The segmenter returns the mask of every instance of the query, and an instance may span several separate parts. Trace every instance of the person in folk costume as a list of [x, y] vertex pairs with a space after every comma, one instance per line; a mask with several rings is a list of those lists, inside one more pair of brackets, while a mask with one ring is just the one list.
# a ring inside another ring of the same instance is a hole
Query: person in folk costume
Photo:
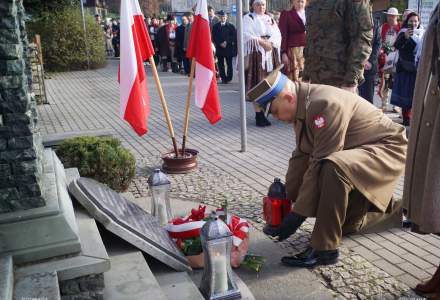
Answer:
[[[424, 35], [424, 40], [418, 67], [412, 106], [413, 115], [411, 121], [410, 134], [405, 172], [403, 196], [403, 207], [407, 209], [407, 215], [412, 221], [412, 231], [421, 234], [430, 234], [440, 235], [440, 161], [438, 153], [440, 152], [440, 68], [438, 62], [440, 58], [440, 15], [440, 8], [438, 3], [432, 14], [427, 28]], [[430, 280], [416, 286], [415, 290], [419, 293], [434, 295], [433, 300], [440, 300], [440, 265]]]
[[[252, 11], [243, 17], [243, 39], [245, 62], [245, 72], [246, 90], [249, 90], [255, 86], [278, 66], [280, 65], [280, 57], [281, 33], [276, 23], [271, 17], [266, 14], [266, 0], [255, 0], [251, 2]], [[256, 122], [257, 126], [262, 127], [271, 125], [264, 113], [258, 105], [254, 105]]]
[[[165, 72], [170, 71], [177, 72], [177, 61], [175, 56], [176, 36], [176, 31], [177, 27], [174, 15], [168, 15], [166, 24], [158, 29], [158, 33], [157, 34], [159, 53], [161, 57], [162, 66], [162, 70]], [[169, 67], [171, 63], [171, 70]]]
[[[228, 22], [226, 13], [223, 10], [219, 12], [220, 22], [216, 23], [213, 27], [212, 32], [212, 37], [216, 51], [217, 62], [220, 76], [222, 83], [226, 84], [232, 80], [233, 74], [233, 68], [232, 63], [233, 57], [237, 55], [237, 38], [235, 26]], [[227, 69], [225, 71], [225, 60]]]
[[414, 12], [410, 12], [407, 16], [402, 25], [402, 27], [394, 44], [394, 46], [399, 53], [399, 57], [396, 66], [396, 70], [391, 97], [391, 104], [402, 108], [402, 113], [403, 125], [409, 126], [411, 115], [411, 110], [417, 72], [416, 59], [417, 49], [422, 45], [424, 30], [420, 28], [420, 18], [418, 14]]
[[[401, 28], [401, 24], [399, 23], [398, 19], [400, 15], [397, 9], [391, 6], [385, 13], [387, 21], [381, 27], [381, 38], [382, 48], [386, 56], [395, 51], [394, 44], [397, 38], [399, 32]], [[383, 86], [382, 99], [382, 108], [384, 111], [388, 111], [388, 106], [390, 99], [390, 92], [393, 86], [393, 73], [387, 72], [384, 76], [382, 86]]]
[[281, 48], [281, 56], [284, 67], [284, 73], [293, 81], [298, 81], [302, 75], [302, 72], [304, 68], [304, 59], [303, 52], [306, 38], [305, 25], [306, 21], [305, 16], [305, 0], [291, 0], [292, 8], [289, 10], [285, 10], [281, 13], [279, 25], [282, 37]]

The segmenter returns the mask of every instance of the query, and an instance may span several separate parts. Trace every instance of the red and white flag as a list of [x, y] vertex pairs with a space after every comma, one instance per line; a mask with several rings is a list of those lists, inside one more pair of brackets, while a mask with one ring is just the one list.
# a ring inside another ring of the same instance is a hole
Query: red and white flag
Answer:
[[207, 5], [207, 0], [197, 0], [197, 4], [195, 14], [195, 19], [192, 25], [190, 38], [186, 56], [190, 59], [194, 57], [196, 61], [195, 72], [195, 103], [203, 112], [211, 124], [214, 124], [221, 119], [221, 110], [216, 79], [216, 72], [214, 62], [213, 51], [211, 43], [211, 36], [209, 24]]
[[120, 110], [121, 118], [127, 121], [140, 137], [148, 131], [147, 121], [150, 113], [150, 102], [146, 82], [146, 77], [143, 62], [149, 58], [155, 53], [145, 24], [143, 15], [137, 0], [121, 0], [120, 23], [120, 63], [118, 76], [120, 85]]

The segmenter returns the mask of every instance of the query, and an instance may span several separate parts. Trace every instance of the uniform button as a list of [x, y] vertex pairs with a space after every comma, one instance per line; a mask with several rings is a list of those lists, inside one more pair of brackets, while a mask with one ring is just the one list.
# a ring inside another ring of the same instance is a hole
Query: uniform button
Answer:
[[431, 121], [430, 123], [429, 121], [424, 124], [428, 127], [432, 126], [431, 125]]

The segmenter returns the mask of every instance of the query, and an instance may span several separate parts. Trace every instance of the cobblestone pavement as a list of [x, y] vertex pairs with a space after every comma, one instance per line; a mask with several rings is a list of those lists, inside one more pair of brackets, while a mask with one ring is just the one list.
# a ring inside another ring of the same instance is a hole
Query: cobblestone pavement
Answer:
[[[271, 127], [261, 129], [254, 126], [252, 107], [247, 107], [248, 137], [248, 152], [240, 153], [240, 134], [239, 103], [236, 83], [220, 87], [222, 102], [223, 120], [215, 126], [210, 126], [198, 109], [192, 107], [190, 124], [189, 147], [200, 151], [198, 170], [188, 174], [171, 176], [174, 197], [218, 205], [227, 200], [230, 211], [249, 219], [258, 231], [263, 225], [261, 202], [273, 177], [285, 175], [287, 162], [294, 147], [294, 135], [290, 125], [274, 121]], [[171, 148], [154, 84], [150, 80], [149, 89], [152, 101], [152, 110], [149, 124], [150, 132], [142, 138], [137, 137], [127, 124], [119, 120], [118, 109], [117, 62], [110, 61], [108, 67], [98, 70], [52, 74], [52, 79], [46, 81], [50, 105], [39, 106], [40, 124], [43, 134], [101, 129], [110, 129], [137, 158], [137, 177], [129, 190], [138, 198], [147, 194], [146, 176], [152, 168], [160, 165], [160, 154]], [[432, 235], [421, 236], [398, 228], [378, 234], [355, 235], [344, 239], [341, 249], [341, 261], [336, 266], [316, 268], [312, 271], [319, 276], [325, 285], [336, 292], [341, 299], [394, 299], [400, 296], [413, 295], [410, 289], [419, 281], [431, 276], [440, 262], [440, 238]], [[160, 73], [178, 139], [182, 128], [184, 102], [187, 83], [186, 77], [168, 73]], [[313, 226], [313, 220], [308, 220], [294, 236], [279, 244], [293, 254], [306, 248]], [[395, 197], [401, 197], [402, 182], [396, 188]]]

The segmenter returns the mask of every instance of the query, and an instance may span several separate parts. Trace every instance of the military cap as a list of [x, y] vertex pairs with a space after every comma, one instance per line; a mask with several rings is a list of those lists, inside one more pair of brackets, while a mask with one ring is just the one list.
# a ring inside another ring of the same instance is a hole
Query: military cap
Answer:
[[226, 12], [222, 10], [221, 9], [218, 13], [219, 16], [226, 16]]
[[247, 100], [255, 103], [262, 108], [266, 116], [270, 113], [270, 106], [272, 102], [279, 94], [284, 88], [288, 80], [287, 76], [285, 76], [280, 70], [284, 67], [281, 65], [278, 67], [265, 78], [247, 92]]

